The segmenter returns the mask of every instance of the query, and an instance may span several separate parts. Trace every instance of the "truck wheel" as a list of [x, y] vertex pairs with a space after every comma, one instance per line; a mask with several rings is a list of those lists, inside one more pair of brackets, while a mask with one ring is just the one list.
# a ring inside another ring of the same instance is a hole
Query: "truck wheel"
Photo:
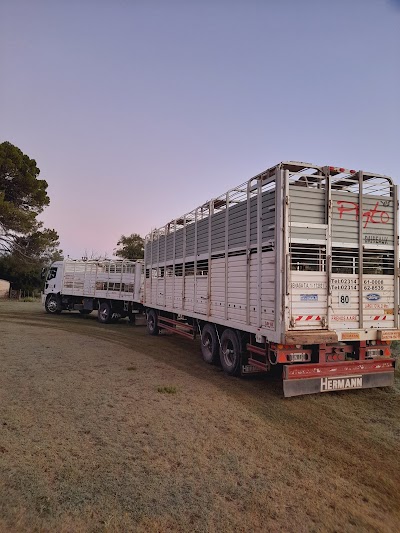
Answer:
[[48, 295], [46, 299], [45, 306], [46, 312], [50, 314], [60, 314], [62, 310], [61, 308], [61, 304], [59, 298], [55, 295]]
[[153, 336], [159, 335], [159, 331], [157, 314], [154, 309], [150, 309], [147, 314], [147, 329], [149, 334]]
[[81, 309], [80, 311], [79, 309], [79, 313], [83, 315], [87, 315], [91, 313], [93, 311], [85, 309]]
[[230, 329], [225, 329], [221, 336], [220, 357], [221, 365], [223, 369], [227, 374], [232, 375], [237, 375], [240, 371], [241, 361], [242, 357], [242, 353], [241, 346], [239, 338], [237, 334], [234, 330]]
[[214, 364], [218, 361], [219, 353], [219, 343], [215, 327], [211, 323], [206, 323], [202, 329], [201, 334], [201, 348], [203, 360], [209, 364]]
[[109, 303], [105, 302], [103, 302], [102, 304], [101, 302], [98, 312], [98, 321], [102, 323], [108, 323], [111, 321], [112, 317], [112, 312]]

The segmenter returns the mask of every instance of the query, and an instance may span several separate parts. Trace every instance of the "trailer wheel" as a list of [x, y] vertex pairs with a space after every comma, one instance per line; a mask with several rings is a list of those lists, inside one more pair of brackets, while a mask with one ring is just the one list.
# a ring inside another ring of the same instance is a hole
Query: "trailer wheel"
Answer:
[[91, 313], [93, 311], [86, 309], [83, 309], [79, 310], [79, 313], [83, 315], [87, 315]]
[[155, 336], [159, 334], [158, 319], [157, 314], [154, 309], [150, 309], [147, 313], [147, 328], [148, 332], [150, 335]]
[[221, 365], [223, 369], [227, 374], [232, 375], [236, 375], [240, 372], [241, 360], [242, 353], [241, 346], [239, 338], [237, 334], [234, 330], [230, 329], [225, 329], [221, 336], [220, 357]]
[[203, 360], [209, 364], [213, 364], [217, 363], [219, 355], [219, 344], [217, 334], [214, 326], [210, 323], [206, 323], [201, 331], [201, 348]]
[[98, 321], [102, 323], [110, 323], [110, 322], [112, 318], [112, 313], [110, 305], [106, 302], [102, 302], [104, 303], [101, 303], [98, 312]]
[[60, 314], [62, 310], [61, 307], [60, 298], [55, 295], [48, 295], [46, 299], [45, 305], [45, 309], [47, 313], [52, 314]]

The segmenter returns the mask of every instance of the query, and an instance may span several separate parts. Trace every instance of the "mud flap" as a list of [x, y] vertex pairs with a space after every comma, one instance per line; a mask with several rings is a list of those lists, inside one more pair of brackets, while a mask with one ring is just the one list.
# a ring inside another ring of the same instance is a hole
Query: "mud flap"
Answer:
[[331, 364], [320, 364], [286, 365], [284, 369], [283, 384], [284, 396], [287, 397], [325, 392], [341, 391], [355, 389], [364, 389], [378, 387], [394, 386], [394, 379], [395, 359], [386, 359], [384, 360], [378, 360], [356, 361]]

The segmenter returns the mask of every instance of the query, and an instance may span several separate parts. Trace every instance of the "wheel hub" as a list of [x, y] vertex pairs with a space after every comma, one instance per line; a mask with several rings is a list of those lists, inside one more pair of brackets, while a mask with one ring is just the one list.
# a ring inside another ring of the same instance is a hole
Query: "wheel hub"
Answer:
[[53, 299], [52, 299], [48, 302], [48, 306], [49, 310], [53, 312], [56, 311], [57, 307], [57, 302]]

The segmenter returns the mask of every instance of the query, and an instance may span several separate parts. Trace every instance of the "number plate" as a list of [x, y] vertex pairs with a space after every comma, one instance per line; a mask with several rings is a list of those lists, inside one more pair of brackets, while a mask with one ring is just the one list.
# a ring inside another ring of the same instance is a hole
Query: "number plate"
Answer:
[[308, 357], [306, 353], [296, 353], [294, 354], [290, 354], [290, 362], [303, 362], [308, 360]]

